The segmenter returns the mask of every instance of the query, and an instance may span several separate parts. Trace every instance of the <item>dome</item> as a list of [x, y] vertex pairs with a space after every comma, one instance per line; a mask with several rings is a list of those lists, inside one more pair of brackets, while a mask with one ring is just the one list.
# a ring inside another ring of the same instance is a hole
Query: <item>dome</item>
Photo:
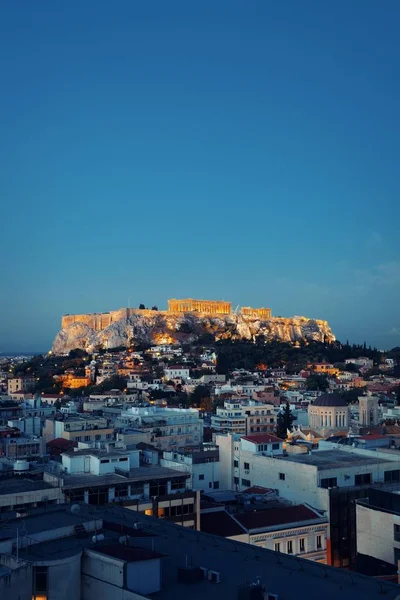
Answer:
[[321, 395], [313, 402], [312, 406], [327, 407], [347, 407], [347, 402], [339, 395], [334, 393], [328, 394], [325, 393]]

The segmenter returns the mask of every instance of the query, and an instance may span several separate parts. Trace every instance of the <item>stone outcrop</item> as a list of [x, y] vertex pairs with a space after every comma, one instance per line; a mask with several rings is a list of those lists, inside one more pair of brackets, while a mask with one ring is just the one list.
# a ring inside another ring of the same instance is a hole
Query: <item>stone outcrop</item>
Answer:
[[263, 335], [267, 341], [276, 340], [289, 342], [306, 341], [323, 341], [330, 343], [336, 339], [327, 322], [298, 316], [290, 318], [275, 317], [265, 320], [239, 314], [222, 315], [214, 317], [188, 313], [179, 315], [165, 312], [148, 311], [142, 314], [138, 311], [133, 314], [113, 322], [102, 330], [96, 330], [83, 322], [74, 322], [63, 328], [56, 336], [51, 350], [56, 354], [65, 354], [76, 348], [84, 349], [90, 352], [102, 348], [126, 347], [134, 343], [158, 344], [169, 343], [183, 344], [195, 342], [206, 334], [211, 334], [215, 340], [226, 339], [244, 339], [253, 340], [258, 336]]

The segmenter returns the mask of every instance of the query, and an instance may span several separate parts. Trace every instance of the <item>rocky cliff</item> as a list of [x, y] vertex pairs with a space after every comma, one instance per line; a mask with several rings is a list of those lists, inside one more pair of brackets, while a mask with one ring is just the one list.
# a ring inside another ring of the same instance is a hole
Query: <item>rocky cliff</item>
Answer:
[[112, 348], [122, 346], [129, 346], [132, 342], [153, 344], [174, 343], [182, 344], [195, 342], [206, 334], [211, 334], [215, 340], [226, 339], [253, 339], [262, 334], [267, 341], [274, 340], [293, 342], [304, 340], [333, 342], [335, 337], [326, 321], [297, 317], [288, 318], [276, 317], [264, 321], [239, 314], [235, 314], [217, 317], [197, 316], [191, 313], [179, 315], [160, 312], [150, 316], [137, 314], [119, 320], [100, 331], [96, 331], [84, 323], [76, 322], [62, 329], [55, 338], [52, 349], [54, 354], [64, 354], [75, 348], [85, 349], [90, 352], [100, 348]]

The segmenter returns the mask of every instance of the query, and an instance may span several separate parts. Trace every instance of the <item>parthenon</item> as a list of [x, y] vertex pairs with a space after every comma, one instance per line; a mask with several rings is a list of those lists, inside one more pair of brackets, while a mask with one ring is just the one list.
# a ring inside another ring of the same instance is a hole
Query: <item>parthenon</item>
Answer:
[[168, 312], [178, 313], [193, 312], [197, 312], [207, 314], [222, 314], [229, 315], [232, 311], [231, 302], [220, 301], [200, 300], [189, 298], [185, 299], [172, 299], [168, 300]]

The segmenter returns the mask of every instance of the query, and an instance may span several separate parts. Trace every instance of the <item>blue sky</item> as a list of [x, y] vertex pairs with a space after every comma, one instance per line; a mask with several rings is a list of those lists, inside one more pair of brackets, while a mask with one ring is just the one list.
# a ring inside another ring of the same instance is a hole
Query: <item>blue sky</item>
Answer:
[[168, 297], [195, 297], [231, 300], [234, 305], [271, 306], [274, 315], [301, 315], [327, 319], [338, 338], [387, 348], [400, 344], [399, 150], [400, 60], [399, 22], [400, 6], [397, 0], [321, 2], [317, 0], [179, 2], [91, 1], [60, 3], [24, 0], [3, 2], [0, 8], [0, 197], [2, 201], [2, 274], [0, 351], [49, 349], [63, 313], [103, 311], [141, 302], [165, 307]]

